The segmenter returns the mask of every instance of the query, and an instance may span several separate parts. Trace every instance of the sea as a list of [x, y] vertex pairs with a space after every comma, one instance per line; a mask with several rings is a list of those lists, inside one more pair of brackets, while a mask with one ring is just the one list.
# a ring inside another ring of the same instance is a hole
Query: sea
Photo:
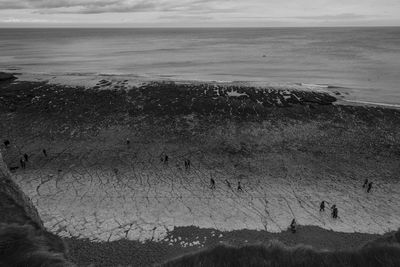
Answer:
[[110, 28], [102, 29], [98, 28], [84, 29], [80, 28], [0, 29], [0, 71], [39, 75], [79, 77], [84, 76], [113, 77], [121, 76], [147, 80], [206, 81], [233, 82], [240, 81], [276, 84], [294, 84], [320, 88], [337, 89], [346, 95], [349, 101], [396, 106], [400, 104], [400, 27], [367, 27], [353, 28], [341, 27], [339, 28], [133, 28]]

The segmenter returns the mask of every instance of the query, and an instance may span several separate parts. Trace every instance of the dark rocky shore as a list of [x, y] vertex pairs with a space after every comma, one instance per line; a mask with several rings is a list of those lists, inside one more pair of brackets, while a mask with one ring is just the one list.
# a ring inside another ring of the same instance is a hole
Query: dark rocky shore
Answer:
[[303, 106], [311, 109], [315, 106], [331, 105], [337, 99], [327, 93], [284, 89], [226, 86], [210, 84], [200, 84], [196, 85], [168, 82], [155, 82], [136, 87], [108, 90], [102, 90], [96, 86], [89, 89], [50, 84], [42, 82], [16, 82], [2, 81], [1, 86], [0, 107], [2, 111], [31, 113], [55, 115], [68, 120], [78, 120], [84, 117], [88, 120], [99, 119], [111, 114], [117, 115], [127, 113], [133, 116], [148, 115], [166, 116], [185, 115], [193, 113], [205, 116], [209, 115], [243, 119], [261, 119], [268, 116], [272, 108], [279, 107], [292, 107]]

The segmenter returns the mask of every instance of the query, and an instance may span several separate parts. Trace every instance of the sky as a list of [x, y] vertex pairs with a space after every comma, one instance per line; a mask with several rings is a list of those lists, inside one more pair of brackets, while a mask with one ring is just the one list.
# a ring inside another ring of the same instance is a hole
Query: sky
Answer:
[[344, 26], [400, 26], [400, 0], [0, 0], [0, 27], [269, 27]]

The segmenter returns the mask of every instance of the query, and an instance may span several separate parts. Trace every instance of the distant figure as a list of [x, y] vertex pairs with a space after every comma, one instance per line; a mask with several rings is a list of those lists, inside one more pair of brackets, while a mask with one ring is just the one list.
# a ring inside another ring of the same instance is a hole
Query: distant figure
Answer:
[[118, 176], [118, 170], [119, 169], [115, 168], [113, 170], [116, 176], [117, 174]]
[[225, 180], [226, 183], [229, 188], [231, 188], [231, 185], [229, 181], [227, 180]]
[[296, 219], [293, 219], [290, 225], [290, 228], [292, 233], [296, 233], [297, 228], [297, 224], [295, 220]]
[[241, 192], [243, 192], [241, 185], [241, 183], [242, 182], [238, 181], [238, 185], [237, 190]]
[[211, 189], [215, 189], [215, 180], [212, 178], [210, 178], [210, 182], [211, 188], [210, 186]]
[[363, 186], [364, 189], [366, 187], [368, 183], [368, 179], [365, 179]]
[[191, 162], [190, 159], [187, 159], [187, 167], [189, 170], [191, 166]]
[[336, 206], [337, 205], [333, 205], [331, 208], [332, 212], [332, 216], [335, 220], [338, 216], [338, 210]]
[[26, 162], [30, 161], [29, 160], [29, 156], [25, 153], [23, 156]]
[[128, 138], [127, 137], [126, 142], [127, 146], [130, 146], [130, 139]]
[[325, 211], [325, 201], [322, 201], [320, 205], [320, 212], [323, 211]]
[[4, 144], [6, 148], [8, 148], [10, 144], [10, 141], [8, 140], [4, 140]]
[[164, 164], [168, 164], [168, 159], [169, 159], [168, 155], [165, 155], [164, 160]]
[[25, 169], [26, 165], [25, 161], [22, 157], [20, 160], [20, 164], [22, 169]]
[[371, 182], [368, 184], [367, 193], [369, 193], [370, 192], [372, 188], [373, 182]]
[[42, 151], [45, 157], [47, 157], [47, 153], [46, 149], [43, 149]]

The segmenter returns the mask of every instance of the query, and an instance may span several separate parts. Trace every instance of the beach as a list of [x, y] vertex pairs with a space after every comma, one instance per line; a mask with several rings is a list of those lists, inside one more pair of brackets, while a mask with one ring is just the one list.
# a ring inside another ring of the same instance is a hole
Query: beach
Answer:
[[[346, 96], [337, 89], [303, 90], [291, 87], [259, 87], [230, 83], [151, 81], [139, 83], [124, 79], [110, 77], [99, 79], [83, 86], [22, 79], [0, 82], [0, 139], [11, 141], [11, 146], [1, 150], [8, 167], [19, 167], [13, 171], [13, 178], [34, 203], [47, 229], [65, 238], [70, 247], [73, 260], [83, 266], [89, 266], [90, 260], [98, 266], [127, 265], [128, 257], [124, 260], [117, 256], [134, 250], [138, 252], [134, 266], [146, 266], [164, 261], [171, 257], [222, 242], [237, 244], [261, 242], [277, 239], [289, 245], [304, 243], [320, 249], [355, 248], [383, 234], [397, 230], [400, 222], [400, 186], [398, 182], [400, 147], [400, 110], [370, 105], [344, 105], [340, 100]], [[294, 235], [286, 230], [294, 217], [300, 226], [298, 234]], [[330, 208], [335, 203], [339, 208], [339, 219], [331, 219]], [[25, 152], [29, 157], [25, 168], [21, 168], [19, 160]], [[363, 186], [365, 178], [374, 183], [369, 194]], [[329, 204], [323, 213], [318, 206], [323, 199]], [[215, 180], [215, 189], [210, 188], [211, 179]], [[191, 167], [184, 166], [188, 159]]]

